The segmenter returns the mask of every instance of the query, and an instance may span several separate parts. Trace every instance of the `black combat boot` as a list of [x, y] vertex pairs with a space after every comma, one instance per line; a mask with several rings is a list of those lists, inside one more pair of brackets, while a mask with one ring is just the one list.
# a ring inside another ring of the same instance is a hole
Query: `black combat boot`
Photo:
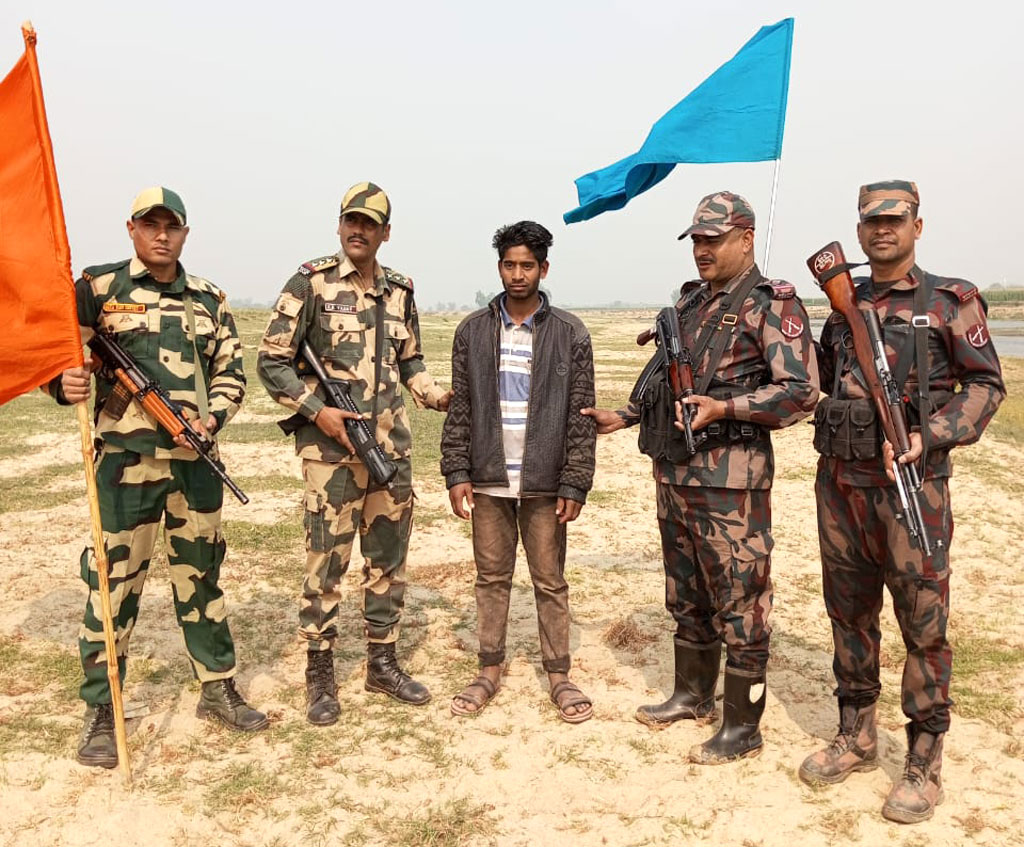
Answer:
[[681, 719], [709, 719], [715, 716], [715, 694], [721, 658], [721, 645], [719, 641], [706, 645], [699, 645], [674, 638], [675, 667], [675, 685], [673, 694], [663, 703], [655, 705], [645, 705], [638, 708], [635, 714], [637, 720], [653, 728], [663, 728]]
[[110, 769], [118, 766], [118, 759], [114, 727], [113, 706], [108, 703], [87, 707], [85, 719], [77, 753], [77, 759], [82, 765], [102, 767]]
[[840, 722], [837, 734], [829, 745], [806, 758], [799, 769], [799, 778], [809, 785], [834, 784], [844, 781], [852, 772], [872, 771], [878, 767], [877, 756], [876, 703], [858, 706], [849, 702], [839, 700]]
[[368, 691], [384, 693], [399, 701], [415, 705], [422, 705], [429, 701], [431, 696], [426, 686], [414, 680], [400, 668], [396, 657], [394, 644], [369, 643], [368, 648], [368, 657], [366, 678], [364, 687]]
[[266, 715], [250, 707], [236, 688], [233, 678], [229, 678], [202, 683], [200, 699], [196, 711], [197, 718], [215, 718], [232, 729], [242, 731], [256, 731], [266, 728], [269, 722]]
[[944, 792], [941, 780], [942, 755], [944, 734], [929, 733], [912, 724], [907, 724], [908, 751], [906, 755], [902, 779], [893, 786], [882, 808], [882, 816], [889, 820], [902, 823], [916, 823], [932, 818], [935, 807], [944, 801]]
[[689, 752], [690, 762], [705, 764], [722, 764], [736, 759], [758, 755], [764, 746], [759, 729], [759, 722], [764, 711], [766, 700], [766, 687], [763, 687], [757, 699], [751, 702], [751, 693], [754, 686], [765, 683], [765, 672], [744, 671], [727, 666], [725, 672], [723, 715], [722, 725], [712, 738], [700, 745], [695, 745]]
[[308, 703], [306, 717], [311, 724], [319, 726], [327, 726], [336, 723], [340, 714], [340, 706], [336, 696], [336, 685], [332, 650], [307, 652], [307, 665], [305, 673], [307, 699]]

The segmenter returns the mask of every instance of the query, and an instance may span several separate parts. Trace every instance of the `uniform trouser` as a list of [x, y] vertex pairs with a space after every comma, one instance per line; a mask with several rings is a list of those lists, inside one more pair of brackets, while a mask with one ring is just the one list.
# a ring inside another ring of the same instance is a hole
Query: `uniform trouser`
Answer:
[[[110, 598], [115, 629], [118, 666], [123, 683], [129, 642], [137, 617], [143, 588], [162, 518], [164, 523], [164, 539], [177, 618], [195, 677], [204, 682], [231, 677], [235, 668], [235, 654], [218, 579], [227, 546], [220, 532], [223, 485], [204, 462], [154, 458], [104, 445], [96, 471], [100, 510], [109, 564]], [[97, 571], [90, 547], [81, 556], [81, 574], [90, 589], [79, 639], [80, 653], [85, 679], [79, 694], [90, 705], [112, 701], [108, 682]]]
[[770, 491], [682, 486], [657, 483], [657, 506], [666, 578], [666, 607], [676, 621], [679, 640], [701, 646], [724, 640], [727, 650], [727, 666], [760, 674], [765, 670], [769, 655], [770, 626], [768, 622], [773, 596], [770, 576], [771, 526]]
[[499, 665], [505, 661], [507, 622], [518, 539], [521, 534], [535, 595], [543, 669], [549, 673], [566, 673], [570, 670], [568, 586], [564, 578], [566, 547], [566, 525], [558, 523], [555, 497], [508, 498], [475, 493], [472, 517], [473, 546], [477, 572], [475, 587], [478, 620], [479, 658], [481, 666]]
[[404, 606], [405, 567], [413, 515], [413, 496], [410, 460], [398, 460], [399, 470], [390, 489], [372, 482], [364, 463], [332, 463], [303, 459], [305, 494], [306, 566], [299, 612], [300, 636], [312, 652], [332, 649], [338, 634], [337, 626], [341, 579], [347, 570], [356, 533], [360, 535], [360, 548], [364, 561], [362, 572], [362, 605], [366, 638], [370, 643], [393, 643], [398, 639], [400, 615]]
[[895, 486], [856, 487], [837, 482], [822, 459], [815, 483], [825, 603], [833, 628], [836, 697], [860, 705], [876, 701], [881, 689], [879, 672], [880, 614], [884, 584], [889, 588], [896, 617], [907, 652], [902, 679], [902, 710], [909, 719], [931, 733], [945, 732], [949, 725], [952, 650], [946, 636], [949, 607], [948, 550], [953, 528], [946, 478], [925, 480], [921, 494], [922, 513], [933, 548], [933, 556], [926, 558], [911, 540], [905, 523], [895, 517], [901, 511]]

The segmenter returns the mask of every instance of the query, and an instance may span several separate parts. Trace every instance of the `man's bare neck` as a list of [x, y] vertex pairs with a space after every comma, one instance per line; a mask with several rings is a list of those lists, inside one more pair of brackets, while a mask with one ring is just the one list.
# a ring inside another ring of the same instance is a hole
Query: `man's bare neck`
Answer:
[[915, 258], [913, 254], [907, 258], [899, 261], [883, 263], [870, 262], [872, 282], [882, 283], [899, 281], [908, 275], [915, 264]]

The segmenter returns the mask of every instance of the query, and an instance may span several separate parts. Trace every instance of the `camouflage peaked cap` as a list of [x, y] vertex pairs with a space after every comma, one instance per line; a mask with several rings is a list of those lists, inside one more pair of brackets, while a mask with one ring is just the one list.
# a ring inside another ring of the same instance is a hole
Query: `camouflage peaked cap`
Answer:
[[914, 182], [899, 180], [890, 180], [860, 186], [858, 204], [860, 220], [882, 215], [903, 216], [911, 214], [912, 208], [920, 204], [918, 189]]
[[186, 222], [186, 210], [180, 195], [164, 187], [155, 186], [145, 189], [137, 195], [132, 204], [130, 215], [132, 219], [140, 218], [153, 209], [161, 207], [173, 213], [180, 225], [184, 226]]
[[707, 196], [701, 200], [693, 217], [693, 224], [679, 236], [680, 240], [690, 235], [705, 235], [710, 236], [721, 235], [735, 228], [753, 229], [755, 225], [755, 216], [750, 204], [742, 196], [724, 190]]
[[351, 187], [343, 197], [340, 210], [340, 216], [344, 216], [350, 212], [357, 212], [365, 215], [380, 224], [385, 225], [389, 222], [391, 211], [391, 206], [388, 196], [380, 187], [371, 182], [362, 182]]

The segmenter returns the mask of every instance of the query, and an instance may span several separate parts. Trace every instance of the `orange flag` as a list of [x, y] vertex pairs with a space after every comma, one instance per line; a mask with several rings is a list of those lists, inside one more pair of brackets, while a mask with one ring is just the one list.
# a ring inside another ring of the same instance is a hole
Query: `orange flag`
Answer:
[[29, 23], [21, 27], [25, 42], [25, 53], [0, 84], [0, 277], [0, 313], [3, 317], [3, 330], [0, 334], [0, 404], [49, 381], [65, 369], [84, 364], [71, 271], [70, 254], [35, 52], [36, 34]]

